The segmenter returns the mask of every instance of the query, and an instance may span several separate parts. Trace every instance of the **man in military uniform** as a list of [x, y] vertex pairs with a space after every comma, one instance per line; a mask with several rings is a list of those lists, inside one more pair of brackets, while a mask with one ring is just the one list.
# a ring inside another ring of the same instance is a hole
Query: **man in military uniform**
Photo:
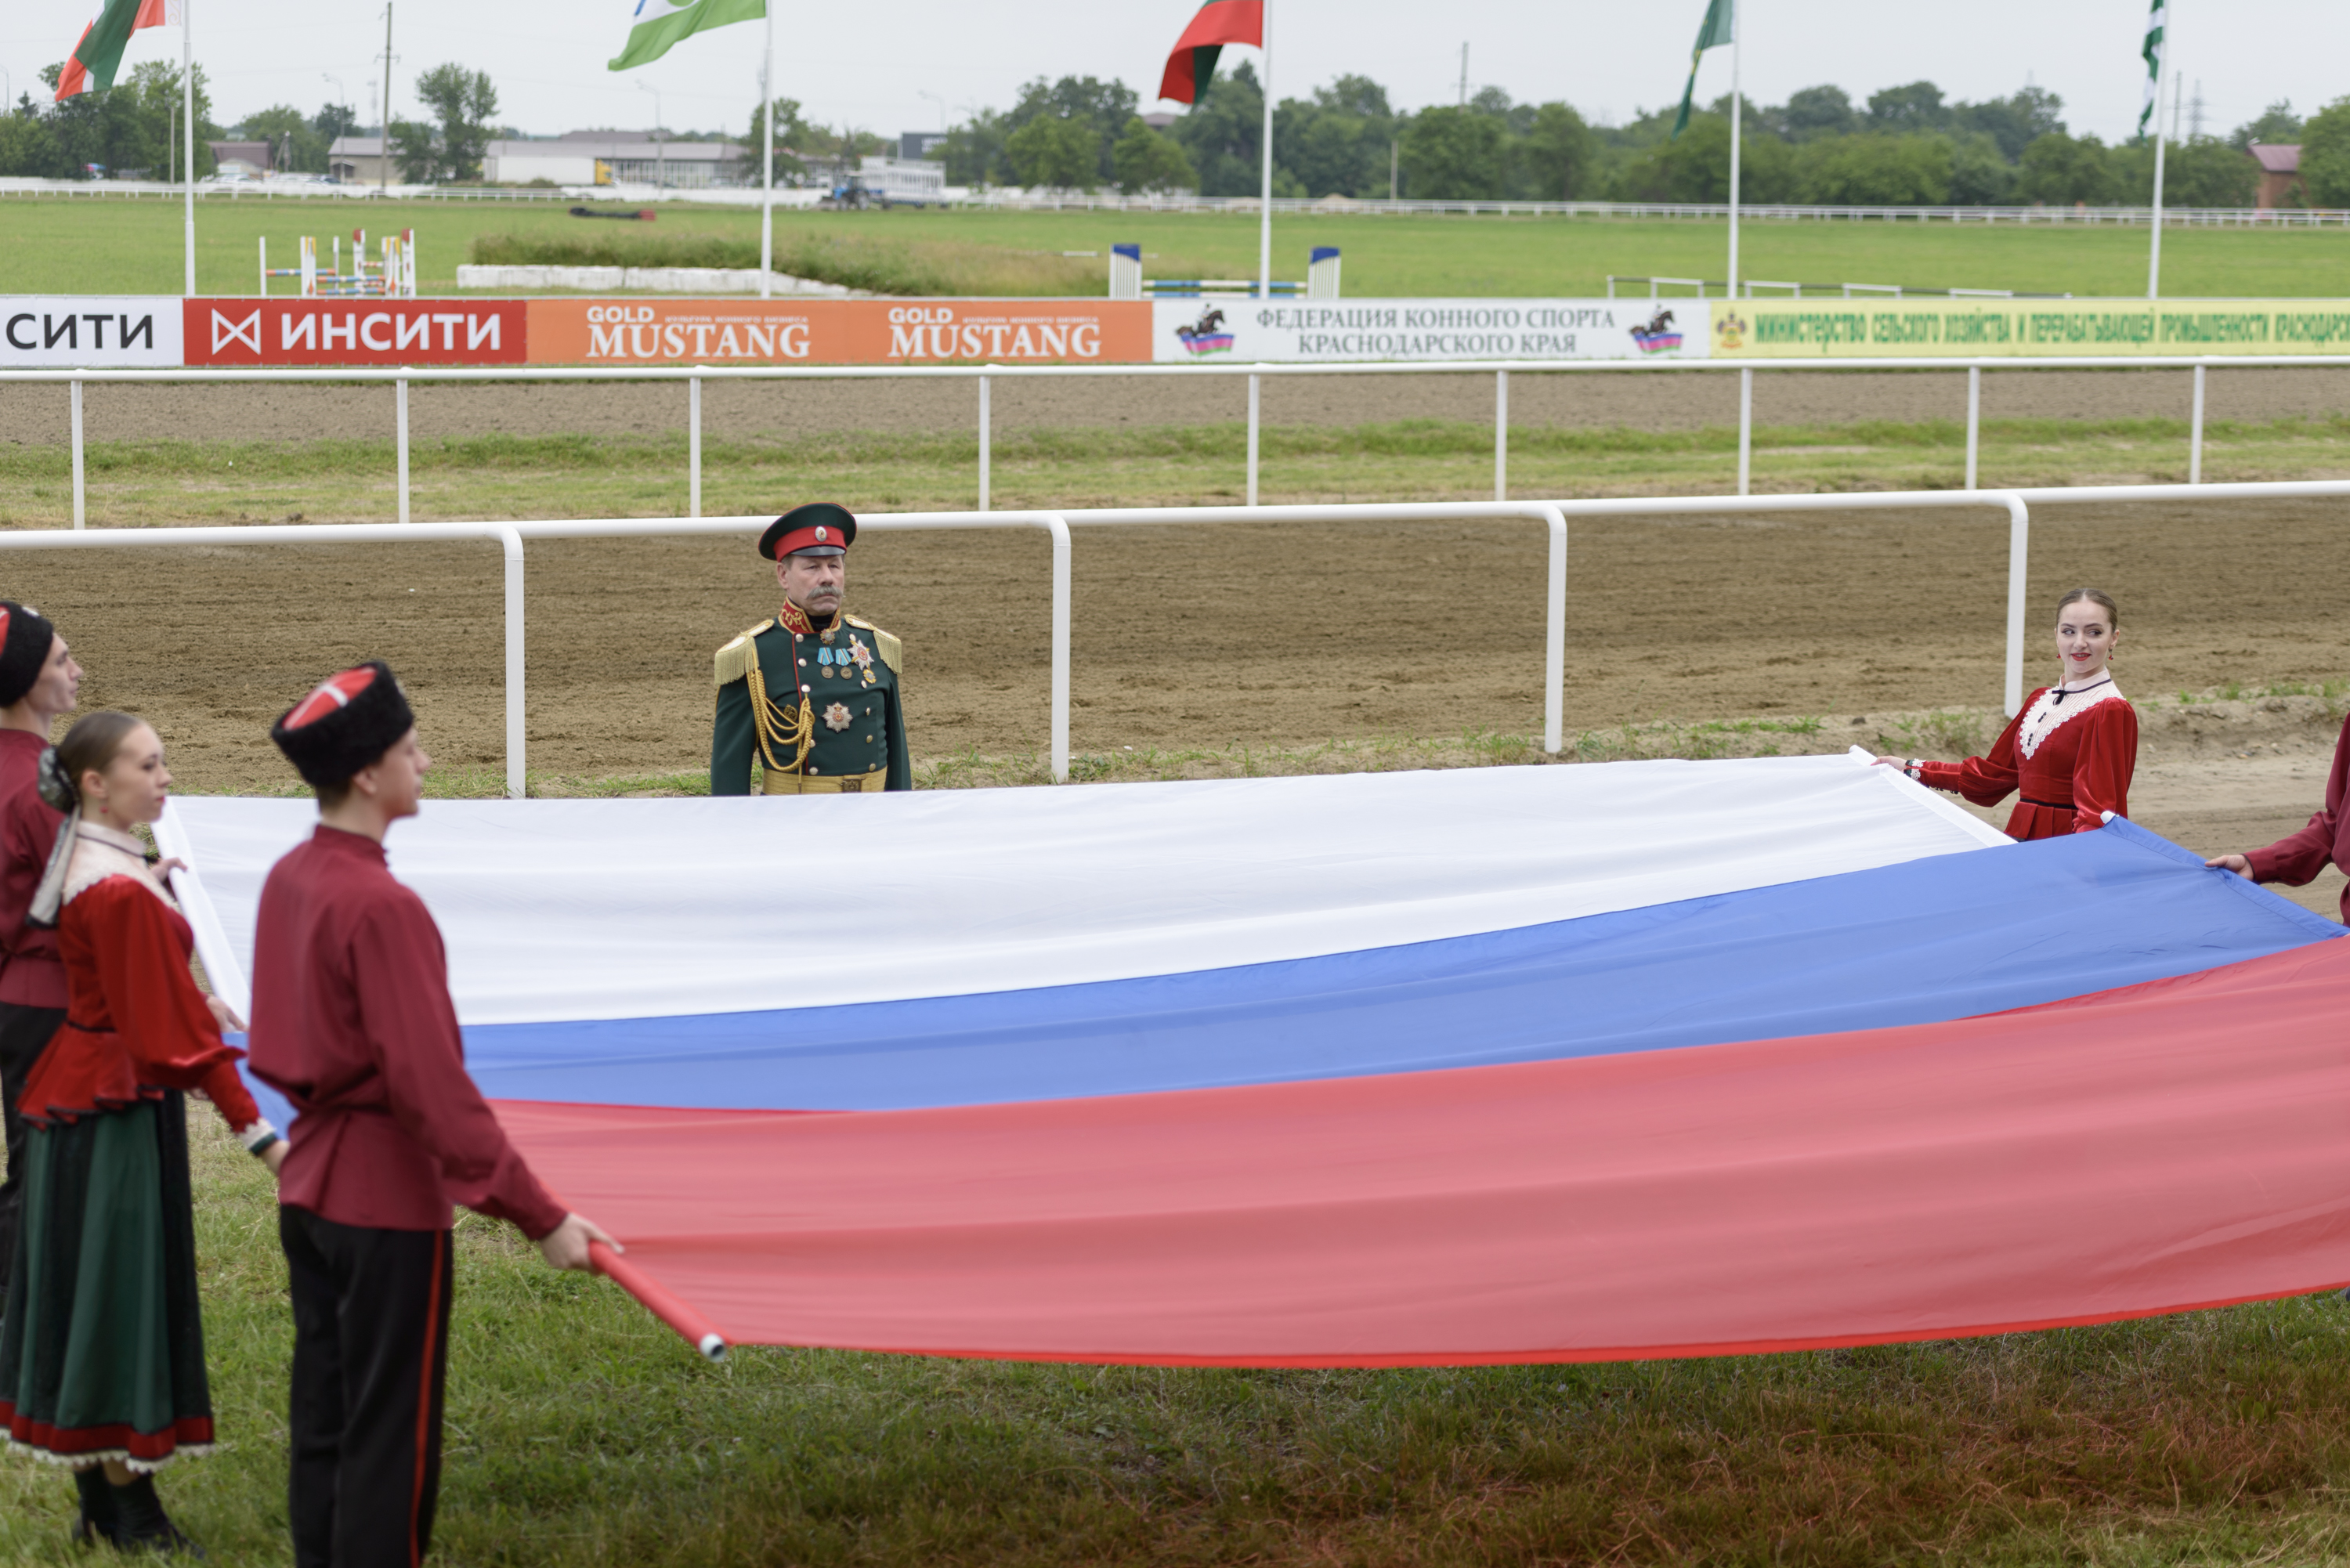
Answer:
[[837, 504], [820, 503], [797, 507], [770, 524], [759, 541], [759, 554], [774, 562], [785, 601], [778, 616], [749, 628], [717, 650], [714, 662], [716, 694], [710, 786], [712, 795], [749, 794], [752, 763], [759, 763], [767, 795], [911, 789], [910, 768], [899, 689], [900, 639], [842, 610], [846, 551], [858, 531], [855, 517]]

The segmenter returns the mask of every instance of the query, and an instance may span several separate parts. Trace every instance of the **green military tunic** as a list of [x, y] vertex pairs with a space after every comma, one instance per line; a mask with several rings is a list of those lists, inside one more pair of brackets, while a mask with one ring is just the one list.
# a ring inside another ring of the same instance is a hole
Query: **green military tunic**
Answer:
[[753, 627], [721, 648], [713, 658], [716, 691], [710, 788], [712, 795], [750, 794], [753, 764], [761, 766], [764, 794], [827, 793], [912, 788], [899, 683], [901, 639], [859, 618], [839, 613], [830, 629], [818, 630], [797, 607], [787, 603], [780, 616]]

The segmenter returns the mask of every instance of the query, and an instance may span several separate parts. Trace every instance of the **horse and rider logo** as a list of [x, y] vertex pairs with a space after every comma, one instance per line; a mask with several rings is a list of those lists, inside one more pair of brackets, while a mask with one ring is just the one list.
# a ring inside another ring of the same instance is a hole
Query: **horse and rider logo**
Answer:
[[1683, 336], [1675, 324], [1675, 317], [1671, 310], [1660, 307], [1645, 326], [1635, 326], [1630, 328], [1630, 334], [1637, 347], [1644, 353], [1678, 351], [1683, 346]]
[[1221, 308], [1206, 307], [1196, 323], [1177, 326], [1175, 334], [1188, 352], [1195, 356], [1231, 352], [1234, 345], [1234, 336], [1224, 327], [1224, 314]]

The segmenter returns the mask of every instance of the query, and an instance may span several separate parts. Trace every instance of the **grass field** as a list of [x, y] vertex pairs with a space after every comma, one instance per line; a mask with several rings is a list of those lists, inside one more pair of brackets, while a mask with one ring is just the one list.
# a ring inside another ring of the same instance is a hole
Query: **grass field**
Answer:
[[[458, 1564], [727, 1568], [774, 1565], [1705, 1563], [1732, 1564], [2335, 1563], [2350, 1553], [2340, 1479], [2350, 1472], [2350, 1308], [2331, 1294], [2106, 1327], [1884, 1348], [1704, 1361], [1393, 1372], [1105, 1369], [750, 1348], [711, 1368], [608, 1283], [547, 1272], [510, 1229], [463, 1220], [437, 1562]], [[286, 1563], [284, 1408], [289, 1324], [266, 1178], [198, 1106], [193, 1123], [207, 1335], [223, 1451], [172, 1468], [160, 1483], [170, 1508], [222, 1563]], [[66, 1542], [73, 1488], [57, 1469], [16, 1459], [0, 1464], [0, 1558], [23, 1563], [88, 1561]]]
[[[1320, 215], [1275, 220], [1275, 275], [1300, 278], [1309, 245], [1338, 244], [1346, 254], [1346, 290], [1356, 296], [1598, 296], [1607, 275], [1720, 276], [1726, 264], [1721, 223]], [[2144, 293], [2147, 234], [2143, 228], [1751, 222], [1742, 227], [1743, 270], [1749, 276], [2120, 296]], [[1112, 243], [1141, 243], [1151, 276], [1253, 276], [1258, 227], [1247, 214], [931, 212], [778, 214], [779, 246], [807, 237], [909, 255], [919, 243], [1003, 254], [994, 275], [1016, 281], [1024, 265], [1033, 269], [1022, 293], [1106, 288], [1106, 263], [1097, 258], [1066, 265], [1062, 251], [1107, 252]], [[415, 228], [424, 288], [447, 294], [473, 239], [488, 234], [577, 234], [588, 226], [556, 203], [277, 201], [213, 196], [198, 203], [198, 286], [204, 293], [247, 295], [257, 287], [255, 239], [267, 235], [276, 265], [293, 265], [298, 235]], [[182, 206], [163, 200], [12, 199], [0, 205], [0, 293], [179, 293], [182, 278]], [[2322, 296], [2350, 292], [2350, 230], [2230, 230], [2176, 229], [2164, 236], [2164, 288], [2174, 295]], [[758, 213], [740, 209], [666, 207], [650, 232], [756, 237]]]
[[[88, 515], [103, 524], [381, 521], [396, 516], [395, 452], [388, 440], [188, 441], [92, 443], [86, 458]], [[492, 435], [411, 445], [411, 513], [418, 519], [682, 514], [687, 496], [685, 439]], [[1190, 428], [1013, 432], [993, 442], [993, 501], [998, 508], [1234, 503], [1244, 494], [1245, 426], [1237, 423]], [[705, 440], [703, 506], [711, 515], [759, 512], [779, 493], [825, 493], [858, 510], [962, 509], [975, 502], [976, 437], [848, 434], [762, 441]], [[1464, 422], [1419, 421], [1352, 427], [1271, 426], [1264, 431], [1260, 483], [1266, 502], [1491, 498], [1492, 429]], [[1519, 496], [1727, 493], [1735, 489], [1736, 432], [1731, 427], [1675, 432], [1537, 427], [1512, 431], [1511, 487]], [[1758, 490], [1952, 489], [1963, 483], [1963, 425], [1957, 421], [1757, 427], [1753, 467]], [[1983, 485], [2177, 482], [2186, 479], [2189, 427], [2184, 420], [1985, 421], [1980, 478]], [[2207, 426], [2206, 481], [2343, 477], [2350, 417]], [[71, 518], [70, 458], [58, 447], [0, 446], [0, 526], [52, 526]]]

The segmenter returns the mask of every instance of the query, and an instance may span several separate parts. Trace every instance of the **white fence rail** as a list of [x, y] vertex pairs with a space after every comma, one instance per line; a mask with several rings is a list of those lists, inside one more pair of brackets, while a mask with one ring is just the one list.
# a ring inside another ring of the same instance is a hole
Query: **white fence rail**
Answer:
[[[1481, 216], [1540, 218], [1722, 221], [1729, 215], [1727, 203], [1326, 197], [1273, 199], [1276, 216]], [[2142, 225], [2151, 222], [2150, 205], [1856, 205], [1742, 202], [1737, 211], [1742, 222], [1921, 222]], [[574, 202], [588, 200], [758, 205], [764, 192], [754, 183], [691, 189], [621, 182], [608, 186], [535, 189], [394, 183], [380, 193], [395, 200], [478, 202]], [[1184, 192], [1128, 195], [1072, 190], [956, 187], [937, 203], [1026, 211], [1256, 213], [1262, 203], [1257, 196], [1206, 197]], [[2165, 206], [2164, 226], [2302, 227], [2350, 224], [2350, 209]], [[64, 197], [84, 199], [182, 198], [186, 187], [179, 182], [0, 177], [0, 197]], [[355, 200], [379, 197], [375, 182], [318, 183], [262, 180], [198, 183], [197, 196], [234, 200]], [[827, 193], [824, 188], [777, 186], [775, 204], [806, 207]]]
[[[2163, 485], [1989, 491], [1633, 498], [1506, 503], [1197, 508], [1133, 508], [1018, 513], [877, 514], [860, 517], [860, 529], [875, 532], [1035, 527], [1051, 539], [1050, 754], [1054, 780], [1068, 778], [1073, 526], [1180, 526], [1229, 523], [1376, 524], [1399, 521], [1519, 519], [1541, 524], [1548, 539], [1544, 668], [1544, 750], [1555, 754], [1563, 748], [1567, 521], [1571, 516], [1642, 516], [1988, 508], [2004, 512], [2009, 522], [2002, 707], [2011, 715], [2021, 707], [2028, 608], [2030, 505], [2350, 497], [2350, 480], [2187, 486]], [[0, 550], [209, 548], [484, 540], [502, 545], [504, 600], [504, 704], [507, 790], [518, 797], [526, 786], [525, 540], [532, 538], [611, 538], [757, 533], [771, 520], [758, 517], [465, 522], [406, 524], [326, 524], [0, 531]]]
[[66, 383], [70, 392], [73, 526], [86, 524], [86, 498], [82, 387], [86, 384], [286, 382], [390, 383], [394, 391], [397, 516], [404, 524], [411, 516], [409, 383], [683, 381], [687, 387], [689, 518], [700, 516], [702, 483], [702, 383], [712, 380], [954, 379], [976, 382], [976, 504], [983, 514], [992, 508], [991, 382], [998, 379], [1155, 377], [1246, 377], [1247, 384], [1246, 500], [1253, 507], [1260, 493], [1262, 379], [1292, 377], [1492, 374], [1494, 379], [1494, 498], [1508, 501], [1508, 391], [1510, 373], [1563, 375], [1738, 373], [1740, 379], [1737, 494], [1751, 493], [1754, 377], [1757, 373], [1829, 372], [1966, 373], [1965, 487], [1978, 484], [1981, 372], [2113, 369], [2192, 371], [2189, 483], [2200, 483], [2207, 373], [2212, 369], [2350, 368], [2350, 355], [2219, 356], [2215, 357], [2030, 357], [1937, 359], [1871, 358], [1742, 361], [1702, 359], [1661, 362], [1482, 360], [1433, 362], [1170, 364], [1079, 366], [608, 367], [362, 369], [259, 367], [237, 369], [0, 369], [0, 383]]

